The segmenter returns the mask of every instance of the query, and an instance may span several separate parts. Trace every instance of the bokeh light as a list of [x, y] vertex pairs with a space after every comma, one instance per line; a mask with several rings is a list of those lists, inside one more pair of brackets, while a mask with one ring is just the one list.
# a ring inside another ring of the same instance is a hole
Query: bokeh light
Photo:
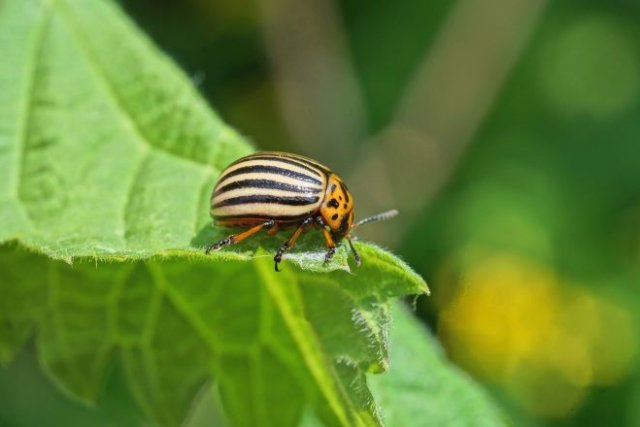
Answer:
[[589, 115], [598, 118], [606, 118], [620, 113], [629, 108], [636, 102], [640, 88], [640, 44], [632, 38], [632, 33], [626, 29], [624, 23], [610, 17], [598, 15], [590, 15], [577, 17], [548, 38], [539, 62], [539, 69], [541, 85], [551, 107], [563, 114], [571, 116]]
[[633, 368], [637, 347], [633, 316], [624, 308], [585, 290], [578, 284], [566, 283], [547, 267], [511, 254], [489, 253], [464, 269], [456, 286], [457, 291], [450, 300], [442, 302], [438, 334], [451, 353], [452, 357], [476, 375], [487, 381], [502, 384], [523, 407], [539, 416], [566, 417], [583, 402], [591, 387], [614, 385], [624, 380]]

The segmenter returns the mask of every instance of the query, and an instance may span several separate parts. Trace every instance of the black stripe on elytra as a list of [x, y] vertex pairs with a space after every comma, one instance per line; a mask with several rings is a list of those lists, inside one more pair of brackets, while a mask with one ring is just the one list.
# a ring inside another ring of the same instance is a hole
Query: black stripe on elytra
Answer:
[[258, 172], [263, 172], [286, 176], [295, 179], [310, 183], [321, 185], [322, 181], [314, 177], [298, 172], [274, 166], [262, 165], [254, 165], [252, 166], [247, 166], [241, 167], [230, 172], [225, 175], [219, 180], [219, 184], [234, 176]]
[[270, 151], [266, 151], [253, 154], [237, 160], [231, 165], [233, 165], [262, 156], [272, 157], [283, 158], [294, 160], [319, 169], [326, 175], [333, 173], [329, 168], [322, 164], [306, 157], [284, 152]]
[[270, 220], [286, 222], [297, 222], [305, 218], [309, 217], [309, 213], [303, 213], [296, 215], [281, 215], [277, 216], [269, 215], [264, 215], [264, 216], [252, 214], [246, 215], [247, 214], [231, 215], [214, 215], [215, 220], [221, 222], [230, 222], [237, 221], [239, 222], [243, 220], [249, 221], [254, 220]]
[[346, 203], [349, 203], [349, 192], [345, 184], [341, 181], [339, 181], [339, 184], [344, 194]]
[[322, 172], [320, 172], [316, 169], [314, 169], [300, 162], [299, 162], [297, 158], [289, 158], [280, 156], [272, 155], [255, 155], [246, 160], [265, 160], [283, 163], [299, 167], [316, 175], [319, 177], [322, 177]]
[[292, 156], [292, 158], [293, 158], [308, 165], [315, 167], [322, 170], [325, 174], [329, 174], [333, 173], [330, 169], [323, 165], [314, 161], [304, 158], [305, 157]]
[[251, 195], [249, 196], [242, 196], [234, 197], [217, 202], [212, 206], [214, 209], [226, 206], [230, 206], [246, 204], [256, 204], [260, 203], [273, 204], [292, 206], [301, 206], [313, 204], [318, 202], [319, 198], [318, 196], [308, 197], [287, 197], [268, 195]]
[[294, 185], [273, 180], [261, 179], [247, 179], [245, 180], [235, 181], [218, 188], [213, 195], [216, 196], [229, 191], [241, 188], [271, 189], [289, 191], [295, 193], [310, 194], [316, 194], [322, 191], [320, 188]]

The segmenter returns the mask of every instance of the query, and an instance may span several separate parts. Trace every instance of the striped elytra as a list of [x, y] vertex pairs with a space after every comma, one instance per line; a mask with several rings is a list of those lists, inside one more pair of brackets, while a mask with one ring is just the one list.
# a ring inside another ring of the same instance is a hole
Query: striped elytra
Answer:
[[[285, 252], [293, 246], [300, 235], [314, 227], [323, 233], [327, 250], [325, 264], [334, 255], [337, 243], [346, 238], [358, 264], [361, 259], [352, 244], [350, 231], [359, 224], [354, 225], [353, 198], [343, 181], [325, 165], [303, 156], [281, 152], [259, 152], [237, 160], [222, 171], [214, 188], [211, 200], [211, 215], [216, 225], [228, 227], [241, 227], [245, 229], [207, 247], [207, 253], [241, 241], [264, 229], [271, 235], [285, 228], [295, 228], [288, 240], [280, 247], [274, 258], [276, 272]], [[387, 218], [395, 215], [395, 210], [365, 219], [361, 223]]]
[[289, 222], [296, 222], [318, 210], [326, 186], [328, 169], [321, 165], [299, 156], [270, 153], [260, 153], [239, 159], [222, 172], [215, 187], [211, 202], [211, 213], [217, 224], [228, 225], [239, 225], [254, 224], [256, 220], [273, 219]]

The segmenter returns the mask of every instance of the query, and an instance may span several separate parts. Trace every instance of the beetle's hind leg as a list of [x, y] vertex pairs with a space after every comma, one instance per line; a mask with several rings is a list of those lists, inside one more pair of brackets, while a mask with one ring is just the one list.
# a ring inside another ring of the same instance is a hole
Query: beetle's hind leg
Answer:
[[273, 228], [275, 224], [274, 220], [270, 220], [263, 223], [250, 228], [240, 233], [233, 234], [217, 242], [207, 246], [205, 253], [208, 254], [212, 251], [218, 250], [225, 246], [231, 245], [242, 241], [255, 234], [261, 230], [265, 228], [269, 230]]

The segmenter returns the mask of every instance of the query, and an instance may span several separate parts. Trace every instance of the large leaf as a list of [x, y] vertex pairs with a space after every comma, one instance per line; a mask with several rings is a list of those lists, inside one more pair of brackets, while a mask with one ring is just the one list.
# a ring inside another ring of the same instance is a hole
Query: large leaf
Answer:
[[27, 253], [7, 246], [1, 254], [0, 335], [4, 357], [11, 355], [33, 327], [38, 327], [37, 343], [44, 366], [71, 394], [93, 401], [102, 387], [111, 361], [117, 354], [124, 365], [133, 393], [147, 414], [167, 424], [178, 424], [188, 409], [192, 397], [215, 373], [228, 414], [236, 425], [295, 425], [305, 403], [311, 403], [326, 423], [332, 425], [376, 425], [375, 407], [365, 387], [363, 374], [367, 370], [378, 371], [385, 366], [387, 353], [383, 319], [385, 294], [404, 293], [419, 290], [415, 282], [391, 276], [371, 287], [360, 281], [364, 278], [375, 278], [382, 270], [394, 267], [368, 247], [359, 245], [370, 261], [357, 276], [339, 272], [321, 275], [289, 270], [275, 274], [270, 257], [257, 257], [252, 260], [211, 260], [204, 257], [157, 257], [130, 263], [103, 263], [96, 266], [94, 261], [79, 257], [72, 266]]
[[365, 371], [382, 372], [387, 364], [387, 301], [394, 296], [427, 292], [426, 284], [398, 259], [372, 245], [358, 244], [365, 264], [351, 275], [344, 250], [325, 269], [319, 238], [309, 238], [284, 264], [285, 273], [274, 273], [270, 254], [280, 241], [260, 238], [232, 250], [204, 256], [201, 247], [226, 232], [212, 228], [208, 214], [208, 198], [217, 173], [231, 160], [251, 151], [250, 146], [216, 117], [195, 93], [187, 79], [142, 36], [110, 2], [101, 0], [7, 0], [0, 7], [0, 227], [0, 242], [8, 242], [0, 252], [0, 360], [7, 362], [35, 330], [41, 363], [57, 384], [74, 396], [92, 402], [100, 392], [113, 359], [119, 360], [136, 401], [148, 416], [170, 426], [181, 423], [195, 394], [215, 377], [228, 418], [236, 425], [295, 425], [307, 406], [327, 425], [379, 425], [378, 412], [365, 383]]
[[497, 409], [487, 394], [472, 380], [446, 360], [438, 345], [404, 306], [398, 304], [393, 307], [393, 322], [390, 335], [390, 370], [384, 375], [372, 377], [370, 383], [373, 394], [381, 406], [383, 418], [389, 426], [441, 426], [445, 427], [470, 426], [503, 426], [508, 424], [504, 414]]
[[0, 241], [15, 238], [56, 258], [86, 255], [101, 257], [130, 255], [147, 256], [168, 248], [187, 248], [195, 232], [207, 223], [207, 199], [219, 169], [233, 159], [250, 151], [250, 147], [212, 113], [196, 94], [187, 80], [162, 56], [155, 53], [147, 40], [131, 29], [130, 25], [108, 2], [80, 1], [11, 0], [3, 3], [0, 17], [0, 51], [3, 57], [0, 72], [0, 216], [3, 226], [0, 230]]

